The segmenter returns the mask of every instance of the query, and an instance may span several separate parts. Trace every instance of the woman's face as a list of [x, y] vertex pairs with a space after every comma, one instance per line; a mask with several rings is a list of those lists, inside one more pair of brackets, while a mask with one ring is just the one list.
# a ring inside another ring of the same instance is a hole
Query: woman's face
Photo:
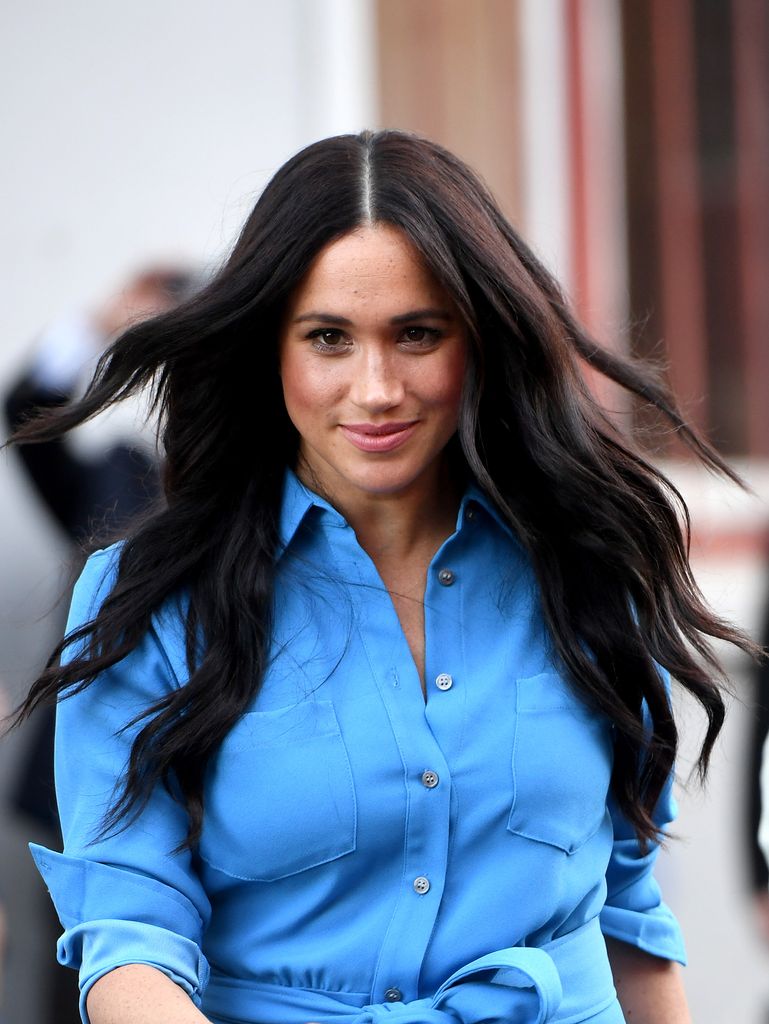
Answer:
[[442, 452], [456, 429], [468, 347], [466, 328], [452, 299], [424, 265], [406, 236], [392, 226], [363, 226], [323, 248], [289, 301], [280, 337], [280, 365], [286, 409], [300, 436], [299, 472], [343, 506], [366, 495], [398, 495], [438, 486]]

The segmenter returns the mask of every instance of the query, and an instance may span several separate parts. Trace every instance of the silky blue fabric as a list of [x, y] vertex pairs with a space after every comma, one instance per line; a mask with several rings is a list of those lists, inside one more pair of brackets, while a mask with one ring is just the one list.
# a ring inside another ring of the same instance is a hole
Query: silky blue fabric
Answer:
[[[59, 702], [56, 771], [66, 853], [32, 848], [65, 928], [58, 948], [60, 961], [80, 970], [84, 1021], [86, 992], [100, 976], [125, 963], [152, 964], [182, 986], [213, 1021], [228, 1024], [303, 1024], [307, 1021], [373, 1021], [392, 1014], [411, 1021], [620, 1022], [601, 931], [659, 956], [685, 962], [681, 934], [652, 877], [656, 849], [642, 855], [631, 831], [608, 797], [613, 752], [611, 725], [576, 698], [552, 654], [532, 569], [521, 547], [480, 490], [470, 486], [460, 506], [455, 532], [436, 553], [429, 569], [425, 597], [426, 699], [389, 595], [352, 530], [336, 510], [287, 473], [281, 521], [282, 549], [277, 561], [272, 654], [262, 691], [230, 733], [208, 771], [203, 835], [197, 850], [172, 853], [187, 832], [184, 810], [160, 787], [136, 822], [119, 834], [98, 838], [99, 824], [138, 727], [123, 728], [136, 714], [186, 681], [181, 602], [168, 602], [139, 648], [83, 692]], [[113, 584], [119, 548], [92, 555], [75, 590], [68, 630], [92, 618]], [[669, 789], [656, 811], [661, 826], [675, 816]]]

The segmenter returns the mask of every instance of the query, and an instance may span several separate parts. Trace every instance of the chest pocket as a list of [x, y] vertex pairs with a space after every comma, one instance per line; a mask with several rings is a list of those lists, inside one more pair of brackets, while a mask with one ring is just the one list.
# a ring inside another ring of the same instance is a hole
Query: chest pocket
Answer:
[[592, 712], [577, 699], [562, 678], [555, 671], [517, 680], [517, 709], [513, 759], [513, 802], [507, 828], [513, 833], [535, 841], [552, 845], [572, 854], [597, 832], [605, 818], [607, 797], [612, 767], [612, 745], [610, 724], [604, 717]]
[[272, 881], [324, 864], [353, 851], [356, 844], [356, 802], [348, 758], [332, 702], [308, 699], [288, 708], [245, 714], [225, 740], [207, 776], [205, 813], [199, 853], [205, 862], [224, 873], [247, 880]]

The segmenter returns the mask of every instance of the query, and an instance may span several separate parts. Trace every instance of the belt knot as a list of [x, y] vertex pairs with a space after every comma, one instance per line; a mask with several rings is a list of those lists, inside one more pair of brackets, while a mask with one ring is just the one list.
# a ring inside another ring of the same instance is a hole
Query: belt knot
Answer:
[[539, 948], [511, 947], [481, 957], [459, 969], [439, 988], [434, 997], [407, 1002], [379, 1003], [366, 1006], [355, 1017], [355, 1024], [547, 1024], [562, 1000], [562, 986], [556, 965], [548, 953]]

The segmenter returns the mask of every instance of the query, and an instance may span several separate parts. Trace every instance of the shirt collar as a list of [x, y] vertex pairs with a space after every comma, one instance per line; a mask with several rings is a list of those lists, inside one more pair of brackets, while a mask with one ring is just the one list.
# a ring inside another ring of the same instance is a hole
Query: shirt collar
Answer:
[[347, 527], [346, 520], [331, 504], [305, 486], [292, 469], [286, 469], [285, 473], [282, 502], [279, 521], [279, 557], [288, 547], [311, 509], [318, 509], [322, 511], [329, 525], [336, 527]]
[[474, 480], [468, 484], [460, 505], [457, 522], [457, 531], [459, 531], [468, 515], [474, 506], [479, 506], [496, 524], [501, 530], [514, 539], [516, 539], [514, 532], [490, 497], [480, 487]]
[[[293, 470], [287, 469], [285, 473], [283, 495], [279, 523], [279, 537], [280, 545], [278, 557], [280, 557], [290, 545], [294, 537], [311, 510], [318, 510], [326, 525], [337, 528], [348, 527], [347, 521], [329, 502], [311, 490], [301, 482]], [[514, 537], [512, 530], [488, 495], [473, 481], [468, 484], [460, 504], [456, 526], [457, 534], [461, 531], [475, 505], [481, 507], [494, 522], [508, 535]]]

